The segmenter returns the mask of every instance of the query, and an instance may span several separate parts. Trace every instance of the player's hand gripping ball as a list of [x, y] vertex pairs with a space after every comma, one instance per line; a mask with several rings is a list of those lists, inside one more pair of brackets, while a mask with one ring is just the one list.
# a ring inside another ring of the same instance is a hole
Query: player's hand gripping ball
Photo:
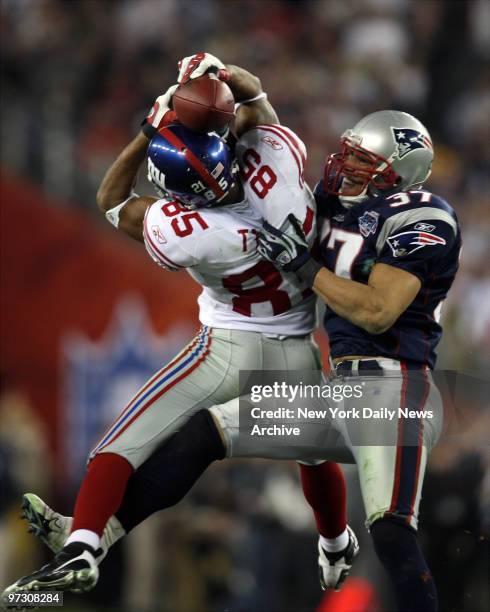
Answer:
[[176, 81], [180, 84], [186, 83], [190, 79], [195, 79], [207, 73], [211, 72], [215, 74], [222, 80], [226, 81], [229, 77], [226, 67], [221, 60], [212, 54], [203, 52], [200, 52], [184, 58], [178, 62], [179, 73]]
[[179, 85], [173, 85], [166, 90], [166, 92], [158, 97], [149, 113], [142, 123], [142, 131], [150, 140], [158, 130], [176, 120], [176, 113], [169, 108], [172, 103], [172, 96]]
[[213, 131], [219, 131], [226, 127], [235, 118], [234, 110], [235, 102], [232, 92], [226, 83], [220, 80], [213, 74], [207, 73], [195, 78], [191, 78], [181, 84], [175, 91], [172, 98], [173, 106], [179, 121], [186, 127], [197, 132], [207, 133]]

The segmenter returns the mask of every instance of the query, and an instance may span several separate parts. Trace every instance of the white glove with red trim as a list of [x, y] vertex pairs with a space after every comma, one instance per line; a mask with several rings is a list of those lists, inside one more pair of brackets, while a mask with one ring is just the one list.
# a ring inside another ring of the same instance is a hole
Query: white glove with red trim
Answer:
[[208, 53], [200, 52], [190, 56], [186, 57], [178, 62], [179, 72], [177, 80], [179, 84], [184, 83], [190, 79], [194, 79], [204, 75], [209, 69], [215, 72], [220, 80], [226, 81], [228, 77], [228, 72], [224, 64], [216, 57]]
[[170, 109], [171, 98], [178, 86], [177, 84], [168, 88], [166, 92], [157, 98], [149, 114], [142, 122], [142, 132], [150, 139], [162, 127], [176, 120], [177, 118], [175, 111]]

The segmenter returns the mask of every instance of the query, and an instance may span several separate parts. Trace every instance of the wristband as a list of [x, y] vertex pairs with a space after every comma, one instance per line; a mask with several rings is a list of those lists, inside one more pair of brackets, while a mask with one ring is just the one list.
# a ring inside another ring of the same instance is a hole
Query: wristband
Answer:
[[302, 266], [295, 270], [295, 274], [303, 281], [305, 282], [311, 287], [313, 286], [316, 275], [323, 266], [321, 264], [311, 257], [309, 257], [307, 261]]
[[141, 129], [144, 135], [150, 140], [155, 134], [158, 130], [178, 120], [176, 112], [172, 110], [168, 110], [164, 115], [160, 121], [158, 127], [153, 126], [152, 124], [148, 122], [146, 117], [141, 123]]
[[125, 205], [130, 200], [135, 197], [140, 197], [136, 193], [132, 192], [130, 196], [125, 200], [111, 209], [105, 212], [105, 217], [114, 227], [118, 228], [119, 222], [120, 211]]
[[235, 110], [242, 105], [258, 101], [262, 99], [266, 100], [267, 98], [267, 94], [266, 92], [262, 92], [262, 93], [254, 97], [249, 99], [241, 100], [235, 104]]
[[218, 79], [227, 83], [231, 80], [231, 76], [228, 70], [226, 68], [224, 69], [219, 69], [217, 73]]
[[158, 130], [154, 126], [147, 122], [147, 121], [146, 117], [141, 123], [141, 130], [144, 135], [150, 140], [157, 131]]

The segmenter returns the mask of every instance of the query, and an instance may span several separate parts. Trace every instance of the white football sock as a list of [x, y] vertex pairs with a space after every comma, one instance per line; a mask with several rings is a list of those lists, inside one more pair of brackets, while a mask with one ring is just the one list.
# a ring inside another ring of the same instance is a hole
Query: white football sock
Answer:
[[326, 551], [332, 553], [339, 552], [343, 550], [348, 546], [349, 542], [349, 537], [347, 527], [340, 535], [334, 538], [326, 538], [320, 534], [320, 540], [322, 548]]
[[92, 531], [84, 529], [79, 529], [72, 532], [66, 540], [65, 545], [66, 546], [72, 543], [77, 542], [86, 544], [90, 546], [95, 550], [99, 549], [100, 543], [100, 536], [96, 533]]

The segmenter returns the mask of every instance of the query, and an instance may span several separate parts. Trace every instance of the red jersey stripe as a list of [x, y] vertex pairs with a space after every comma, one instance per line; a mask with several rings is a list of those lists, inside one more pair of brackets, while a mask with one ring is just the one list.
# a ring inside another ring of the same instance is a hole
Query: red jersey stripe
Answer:
[[267, 131], [272, 133], [276, 136], [280, 138], [287, 146], [292, 154], [298, 168], [299, 178], [299, 184], [302, 189], [303, 185], [303, 172], [300, 158], [296, 150], [284, 136], [284, 135], [271, 128], [274, 126], [257, 126], [252, 129], [259, 129], [263, 131]]
[[101, 452], [106, 446], [112, 443], [119, 438], [122, 433], [144, 412], [162, 396], [179, 382], [188, 376], [206, 359], [209, 354], [212, 341], [212, 337], [211, 334], [208, 338], [204, 353], [185, 371], [162, 389], [140, 408], [136, 414], [132, 416], [130, 420], [107, 442], [100, 447], [97, 452]]
[[276, 135], [282, 135], [283, 139], [285, 139], [289, 145], [289, 147], [292, 151], [294, 150], [299, 157], [300, 161], [299, 165], [300, 167], [300, 184], [302, 188], [304, 181], [304, 177], [306, 158], [297, 140], [293, 137], [291, 133], [281, 126], [275, 125], [271, 126], [273, 130]]
[[[395, 512], [397, 501], [400, 484], [401, 472], [401, 464], [403, 445], [403, 419], [398, 419], [398, 430], [397, 441], [396, 458], [395, 471], [392, 495], [389, 512]], [[404, 408], [406, 405], [406, 401], [408, 382], [408, 371], [405, 362], [400, 363], [403, 378], [400, 402], [400, 407]]]
[[185, 358], [189, 352], [193, 350], [199, 341], [199, 334], [185, 350], [174, 359], [155, 374], [137, 393], [130, 401], [123, 410], [112, 423], [108, 426], [91, 452], [94, 453], [110, 431], [112, 430], [144, 393], [148, 389], [161, 377], [177, 364]]
[[287, 128], [283, 126], [279, 125], [274, 125], [273, 127], [283, 133], [286, 138], [288, 139], [298, 152], [300, 156], [302, 163], [303, 173], [306, 165], [306, 155], [302, 146], [296, 135]]
[[[423, 446], [423, 435], [424, 423], [422, 418], [420, 421], [418, 436], [418, 445], [416, 467], [416, 471], [414, 480], [414, 484], [410, 506], [409, 514], [406, 521], [410, 524], [410, 520], [414, 513], [415, 503], [418, 489], [420, 470], [421, 459]], [[426, 369], [423, 369], [424, 377], [425, 387], [423, 396], [417, 410], [422, 410], [425, 406], [430, 390], [430, 384]]]
[[303, 230], [305, 234], [305, 236], [308, 236], [313, 226], [314, 215], [314, 211], [308, 206], [307, 207], [307, 213], [305, 219], [303, 223]]

